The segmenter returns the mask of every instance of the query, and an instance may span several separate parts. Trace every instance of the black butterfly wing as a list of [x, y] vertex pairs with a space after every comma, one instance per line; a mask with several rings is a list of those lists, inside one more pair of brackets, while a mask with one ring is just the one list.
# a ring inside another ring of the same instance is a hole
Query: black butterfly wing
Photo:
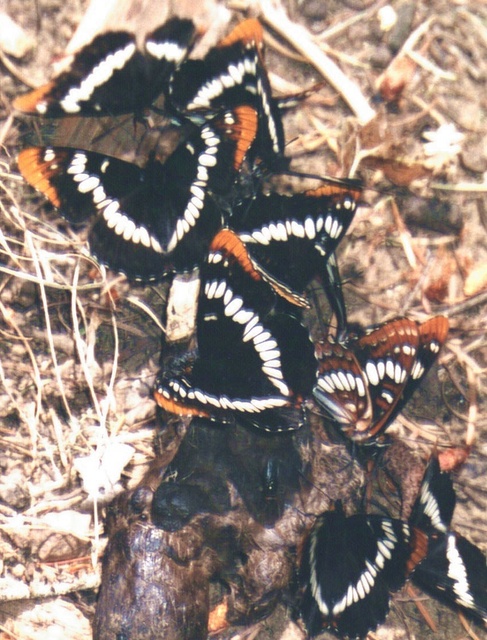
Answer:
[[418, 497], [415, 502], [409, 521], [410, 525], [428, 533], [446, 533], [450, 526], [456, 502], [456, 497], [450, 473], [442, 472], [437, 457], [432, 456], [427, 466]]
[[[238, 393], [242, 397], [271, 397], [278, 393], [287, 398], [304, 395], [309, 392], [314, 378], [315, 362], [312, 344], [308, 332], [300, 321], [300, 312], [284, 301], [277, 299], [271, 287], [253, 270], [242, 244], [236, 260], [236, 249], [232, 245], [231, 254], [221, 251], [210, 253], [209, 259], [202, 272], [202, 296], [199, 303], [197, 322], [198, 328], [198, 343], [202, 362], [217, 361], [226, 370], [224, 377], [216, 377], [216, 386], [224, 385], [227, 389], [226, 394]], [[221, 235], [233, 238], [236, 245], [240, 244], [230, 231], [223, 231]], [[211, 246], [218, 243], [218, 238]]]
[[310, 636], [318, 635], [324, 628], [332, 628], [342, 637], [363, 638], [385, 620], [389, 608], [390, 591], [398, 588], [405, 582], [409, 535], [409, 527], [397, 520], [375, 516], [358, 515], [346, 518], [340, 508], [319, 517], [306, 544], [302, 562], [301, 579], [304, 586], [301, 612]]
[[[481, 550], [465, 538], [450, 529], [456, 498], [450, 473], [442, 472], [437, 456], [432, 456], [427, 466], [420, 490], [409, 520], [413, 533], [419, 532], [427, 541], [420, 555], [414, 558], [411, 565], [413, 581], [430, 594], [451, 606], [457, 606], [467, 614], [487, 624], [487, 560]], [[442, 336], [446, 337], [448, 326], [441, 320], [432, 319], [425, 328], [424, 333], [428, 345]], [[438, 339], [438, 344], [427, 348], [435, 354], [439, 351], [442, 339]]]
[[189, 270], [201, 264], [211, 241], [223, 224], [223, 211], [220, 204], [231, 191], [239, 170], [253, 142], [257, 126], [257, 115], [254, 109], [245, 105], [230, 109], [226, 109], [201, 127], [169, 157], [164, 166], [165, 174], [164, 193], [161, 193], [160, 182], [157, 175], [152, 192], [164, 203], [165, 215], [159, 218], [159, 225], [165, 223], [165, 229], [158, 230], [167, 243], [167, 250], [171, 253], [173, 268], [178, 271]]
[[[338, 305], [344, 309], [344, 302], [336, 302], [337, 290], [335, 283], [329, 283], [330, 278], [327, 269], [327, 263], [352, 222], [360, 191], [345, 185], [330, 184], [319, 188], [290, 196], [275, 193], [265, 194], [260, 191], [252, 202], [236, 208], [231, 220], [231, 225], [246, 244], [248, 251], [258, 270], [272, 283], [295, 296], [301, 294], [312, 279], [319, 275], [329, 288], [325, 288], [334, 308]], [[339, 313], [344, 323], [345, 312]]]
[[217, 46], [210, 50], [203, 60], [186, 60], [173, 76], [169, 89], [169, 102], [175, 112], [199, 121], [224, 106], [249, 105], [257, 110], [259, 121], [255, 147], [260, 157], [282, 157], [284, 150], [284, 134], [280, 112], [272, 97], [270, 85], [262, 57], [263, 47], [263, 32], [260, 23], [252, 19], [241, 23], [223, 40]]
[[69, 69], [38, 89], [17, 98], [13, 107], [25, 113], [57, 117], [69, 115], [94, 116], [138, 112], [150, 106], [157, 96], [166, 88], [170, 75], [187, 54], [194, 38], [194, 24], [188, 20], [173, 18], [147, 36], [144, 54], [137, 49], [134, 35], [123, 31], [108, 32], [97, 36], [77, 53]]
[[306, 330], [295, 315], [275, 309], [276, 299], [275, 293], [253, 268], [242, 244], [231, 231], [223, 230], [213, 241], [207, 261], [201, 272], [201, 291], [198, 305], [197, 324], [198, 355], [189, 371], [180, 376], [162, 374], [155, 389], [160, 405], [167, 409], [173, 403], [179, 404], [182, 414], [187, 408], [190, 416], [199, 409], [199, 415], [214, 416], [216, 420], [226, 413], [267, 430], [285, 430], [298, 428], [301, 423], [301, 397], [311, 386], [315, 367], [313, 347]]
[[430, 539], [428, 553], [426, 557], [416, 568], [412, 576], [413, 581], [426, 591], [450, 605], [459, 607], [466, 613], [487, 625], [487, 559], [480, 549], [463, 537], [452, 531], [445, 534], [440, 534]]
[[[164, 269], [164, 254], [151, 217], [144, 170], [135, 165], [106, 155], [63, 147], [34, 147], [23, 150], [18, 157], [19, 168], [26, 181], [45, 195], [67, 220], [76, 227], [94, 219], [94, 225], [90, 233], [90, 244], [94, 253], [101, 262], [132, 277], [149, 279], [161, 275]], [[158, 168], [163, 175], [162, 165], [158, 164]], [[138, 207], [132, 212], [134, 202]]]
[[190, 52], [194, 43], [196, 32], [195, 26], [192, 20], [173, 16], [162, 25], [146, 36], [144, 47], [145, 55], [146, 76], [149, 94], [148, 99], [145, 106], [149, 106], [162, 92], [167, 92], [171, 77]]
[[251, 108], [244, 107], [221, 113], [212, 121], [195, 130], [191, 136], [180, 144], [164, 165], [151, 156], [143, 169], [131, 163], [98, 153], [61, 147], [34, 147], [20, 152], [18, 160], [19, 168], [26, 181], [45, 195], [67, 220], [76, 225], [93, 220], [89, 238], [92, 253], [104, 264], [134, 279], [149, 280], [160, 278], [169, 271], [188, 271], [199, 265], [203, 259], [210, 241], [222, 224], [222, 214], [211, 193], [230, 188], [252, 138], [255, 113]]

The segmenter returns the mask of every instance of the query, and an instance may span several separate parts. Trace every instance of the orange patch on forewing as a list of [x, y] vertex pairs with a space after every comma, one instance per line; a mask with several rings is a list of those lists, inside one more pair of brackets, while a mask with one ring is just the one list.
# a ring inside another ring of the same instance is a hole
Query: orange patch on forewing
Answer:
[[440, 347], [444, 344], [448, 335], [449, 327], [449, 322], [447, 318], [443, 316], [436, 316], [419, 325], [419, 331], [421, 342], [430, 342], [435, 339], [438, 342]]
[[263, 46], [263, 27], [257, 19], [248, 19], [238, 24], [238, 25], [224, 38], [217, 44], [218, 48], [230, 46], [239, 41], [245, 44], [251, 44], [255, 43], [256, 46], [260, 48]]
[[213, 239], [210, 246], [210, 251], [224, 253], [227, 257], [232, 258], [241, 266], [243, 270], [251, 276], [254, 280], [258, 281], [262, 279], [260, 275], [256, 270], [247, 252], [245, 245], [235, 233], [229, 229], [222, 229]]
[[412, 528], [411, 533], [410, 548], [411, 552], [406, 566], [408, 576], [415, 568], [427, 555], [429, 543], [427, 534], [416, 528]]
[[234, 157], [234, 169], [239, 170], [251, 146], [254, 142], [256, 137], [258, 124], [258, 117], [255, 109], [246, 105], [242, 105], [233, 110], [238, 120], [239, 126], [235, 128], [234, 133], [231, 137], [237, 141], [237, 145]]
[[163, 396], [163, 394], [155, 390], [153, 396], [158, 406], [170, 413], [181, 416], [189, 416], [210, 418], [208, 413], [194, 407], [184, 405], [179, 403], [172, 399], [168, 399]]
[[58, 173], [58, 166], [56, 161], [46, 161], [42, 159], [46, 149], [42, 147], [31, 147], [20, 152], [17, 160], [19, 169], [23, 177], [29, 184], [42, 193], [49, 199], [54, 206], [61, 208], [61, 203], [57, 191], [52, 185], [50, 178]]
[[344, 197], [348, 196], [357, 202], [362, 192], [360, 188], [353, 183], [349, 185], [345, 183], [343, 184], [331, 182], [315, 189], [307, 190], [304, 195], [317, 198], [323, 197], [340, 196]]
[[41, 113], [37, 109], [38, 104], [44, 101], [45, 97], [51, 92], [54, 86], [54, 82], [49, 82], [34, 90], [25, 94], [16, 97], [13, 103], [13, 108], [27, 114], [37, 114]]

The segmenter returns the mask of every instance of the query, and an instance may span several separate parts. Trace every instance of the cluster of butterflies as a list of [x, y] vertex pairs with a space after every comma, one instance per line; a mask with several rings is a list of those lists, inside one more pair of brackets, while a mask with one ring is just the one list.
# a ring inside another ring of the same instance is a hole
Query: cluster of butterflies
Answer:
[[362, 638], [384, 620], [389, 610], [390, 592], [401, 588], [408, 578], [438, 599], [456, 607], [483, 624], [487, 624], [487, 566], [485, 557], [479, 548], [450, 528], [456, 499], [450, 474], [441, 471], [438, 460], [434, 455], [428, 463], [419, 494], [414, 505], [408, 522], [384, 516], [360, 514], [346, 517], [339, 502], [334, 509], [319, 516], [306, 543], [302, 558], [301, 575], [303, 594], [300, 609], [310, 635], [317, 635], [327, 626], [344, 638]]
[[[30, 147], [19, 153], [18, 166], [25, 180], [45, 195], [73, 225], [88, 224], [90, 249], [100, 262], [141, 282], [199, 268], [201, 281], [197, 314], [197, 350], [175, 359], [159, 375], [154, 392], [158, 405], [170, 413], [227, 422], [237, 420], [274, 433], [301, 428], [307, 407], [314, 406], [348, 438], [363, 444], [377, 444], [433, 364], [448, 333], [448, 320], [440, 315], [422, 324], [402, 317], [349, 335], [346, 311], [334, 252], [352, 222], [362, 192], [360, 181], [322, 178], [318, 186], [289, 196], [264, 186], [264, 177], [290, 173], [284, 155], [285, 142], [279, 101], [273, 97], [264, 61], [262, 27], [256, 19], [242, 22], [201, 60], [188, 57], [197, 35], [192, 21], [174, 17], [146, 37], [143, 50], [139, 50], [132, 35], [122, 31], [101, 34], [75, 56], [70, 68], [46, 85], [16, 99], [13, 107], [24, 113], [49, 117], [141, 114], [163, 95], [165, 114], [185, 132], [175, 150], [162, 162], [154, 152], [143, 167], [100, 153], [66, 147]], [[302, 565], [309, 576], [301, 610], [311, 635], [330, 625], [344, 636], [359, 637], [382, 621], [388, 606], [388, 591], [398, 587], [406, 577], [407, 551], [416, 525], [374, 516], [360, 516], [360, 525], [337, 509], [320, 517], [309, 538]], [[431, 549], [413, 574], [431, 588], [443, 591], [451, 601], [486, 619], [486, 606], [471, 583], [473, 547], [447, 529], [453, 507], [445, 507], [428, 480], [422, 518], [430, 517], [427, 530]], [[313, 341], [302, 317], [309, 304], [305, 290], [314, 278], [319, 278], [337, 321], [337, 337]], [[333, 580], [329, 580], [330, 566], [367, 545], [361, 565], [347, 562], [332, 569]]]

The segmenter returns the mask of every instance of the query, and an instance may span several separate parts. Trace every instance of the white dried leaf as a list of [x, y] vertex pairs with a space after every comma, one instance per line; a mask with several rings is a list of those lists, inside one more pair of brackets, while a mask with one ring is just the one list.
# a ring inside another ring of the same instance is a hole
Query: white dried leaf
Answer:
[[427, 131], [423, 133], [423, 137], [428, 141], [423, 144], [424, 154], [429, 157], [438, 156], [444, 157], [452, 159], [460, 153], [461, 149], [461, 144], [466, 136], [458, 131], [453, 123], [443, 124], [436, 130]]
[[74, 465], [82, 480], [83, 488], [90, 497], [99, 501], [105, 501], [110, 500], [118, 493], [122, 490], [122, 486], [118, 484], [123, 470], [132, 458], [135, 450], [132, 446], [118, 442], [111, 442], [105, 445], [100, 445], [97, 450], [88, 456], [75, 459]]
[[394, 27], [397, 22], [398, 17], [396, 12], [394, 8], [390, 5], [386, 5], [381, 7], [377, 13], [377, 17], [379, 21], [379, 25], [381, 30], [385, 32], [390, 31]]
[[39, 517], [39, 520], [46, 524], [55, 531], [69, 533], [81, 538], [89, 537], [90, 533], [91, 519], [91, 514], [87, 513], [82, 513], [72, 510], [67, 510], [60, 512], [53, 512], [47, 513]]

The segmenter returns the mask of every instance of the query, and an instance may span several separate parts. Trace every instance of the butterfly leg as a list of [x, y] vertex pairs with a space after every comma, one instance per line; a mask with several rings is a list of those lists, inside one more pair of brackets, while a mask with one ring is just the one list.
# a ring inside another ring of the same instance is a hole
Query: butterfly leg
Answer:
[[323, 280], [324, 290], [333, 312], [336, 318], [337, 326], [337, 341], [342, 342], [346, 336], [347, 330], [347, 318], [345, 302], [342, 289], [340, 275], [335, 253], [332, 253], [326, 263], [326, 268]]

